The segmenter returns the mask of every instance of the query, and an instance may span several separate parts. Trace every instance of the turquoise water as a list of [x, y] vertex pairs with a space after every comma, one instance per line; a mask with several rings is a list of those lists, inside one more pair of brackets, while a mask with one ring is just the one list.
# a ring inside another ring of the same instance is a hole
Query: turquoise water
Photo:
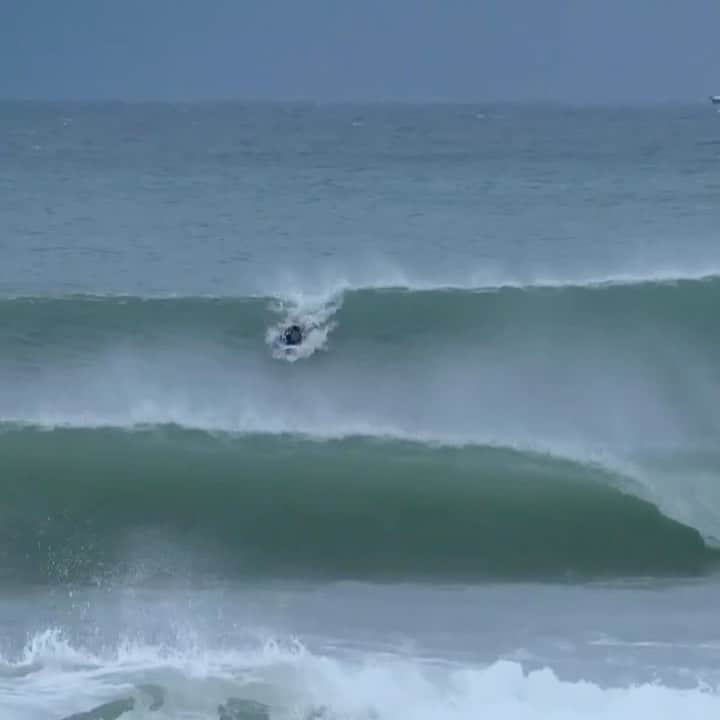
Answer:
[[[3, 103], [0, 109], [0, 707], [9, 719], [65, 718], [111, 701], [122, 717], [214, 718], [231, 696], [266, 703], [270, 717], [384, 718], [549, 717], [711, 716], [718, 706], [717, 540], [720, 536], [718, 342], [720, 179], [720, 123], [710, 107], [583, 109], [524, 106], [96, 105]], [[305, 342], [290, 351], [278, 341], [288, 323], [303, 325]]]

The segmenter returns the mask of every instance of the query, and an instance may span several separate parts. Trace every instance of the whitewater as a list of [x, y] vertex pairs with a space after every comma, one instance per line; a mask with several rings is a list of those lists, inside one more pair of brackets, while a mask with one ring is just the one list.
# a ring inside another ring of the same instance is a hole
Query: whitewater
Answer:
[[[125, 720], [180, 717], [206, 720], [442, 718], [708, 718], [720, 709], [720, 582], [719, 332], [714, 313], [719, 301], [717, 118], [697, 108], [589, 109], [434, 106], [96, 105], [3, 103], [0, 227], [0, 718], [11, 720]], [[304, 343], [287, 349], [281, 334], [292, 323], [305, 328]]]

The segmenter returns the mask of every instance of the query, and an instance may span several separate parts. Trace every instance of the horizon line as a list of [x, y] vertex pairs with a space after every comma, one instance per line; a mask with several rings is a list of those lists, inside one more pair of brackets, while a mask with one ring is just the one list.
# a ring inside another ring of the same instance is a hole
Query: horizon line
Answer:
[[450, 106], [468, 107], [489, 106], [539, 106], [565, 108], [632, 108], [666, 106], [693, 106], [711, 102], [713, 96], [709, 94], [701, 98], [693, 100], [686, 98], [664, 98], [637, 100], [605, 100], [601, 101], [546, 99], [457, 99], [435, 98], [399, 99], [397, 98], [351, 99], [285, 98], [267, 98], [247, 96], [229, 96], [186, 98], [163, 97], [159, 98], [141, 97], [91, 97], [73, 96], [61, 97], [15, 96], [0, 96], [0, 103], [15, 104], [36, 104], [129, 105], [211, 105], [230, 104], [275, 105], [328, 106]]

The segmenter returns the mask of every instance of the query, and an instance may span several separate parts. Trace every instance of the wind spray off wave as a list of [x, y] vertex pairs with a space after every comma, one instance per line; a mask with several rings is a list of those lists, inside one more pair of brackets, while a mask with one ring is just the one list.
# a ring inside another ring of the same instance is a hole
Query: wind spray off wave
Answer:
[[[719, 466], [714, 445], [719, 429], [720, 334], [710, 312], [720, 301], [720, 280], [713, 277], [574, 285], [461, 289], [359, 288], [326, 298], [198, 297], [149, 298], [88, 296], [2, 299], [0, 303], [1, 421], [19, 425], [132, 428], [141, 425], [171, 425], [227, 434], [288, 434], [319, 438], [375, 436], [449, 445], [499, 446], [600, 464], [633, 482], [625, 489], [655, 503], [666, 514], [699, 530], [709, 540], [720, 536], [720, 495], [712, 478]], [[291, 352], [275, 343], [278, 334], [290, 322], [301, 322], [312, 328], [303, 343]]]

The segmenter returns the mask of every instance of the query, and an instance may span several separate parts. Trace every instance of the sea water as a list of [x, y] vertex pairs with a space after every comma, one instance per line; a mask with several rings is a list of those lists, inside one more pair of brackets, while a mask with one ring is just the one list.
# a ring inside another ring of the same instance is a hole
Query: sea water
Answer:
[[[529, 106], [356, 106], [225, 104], [1, 104], [0, 109], [0, 719], [61, 720], [111, 702], [123, 718], [217, 718], [231, 697], [256, 703], [273, 718], [710, 718], [720, 712], [720, 586], [716, 574], [720, 528], [720, 331], [715, 313], [720, 301], [720, 118], [710, 107], [580, 108]], [[293, 322], [306, 329], [303, 345], [288, 351], [279, 340]]]

